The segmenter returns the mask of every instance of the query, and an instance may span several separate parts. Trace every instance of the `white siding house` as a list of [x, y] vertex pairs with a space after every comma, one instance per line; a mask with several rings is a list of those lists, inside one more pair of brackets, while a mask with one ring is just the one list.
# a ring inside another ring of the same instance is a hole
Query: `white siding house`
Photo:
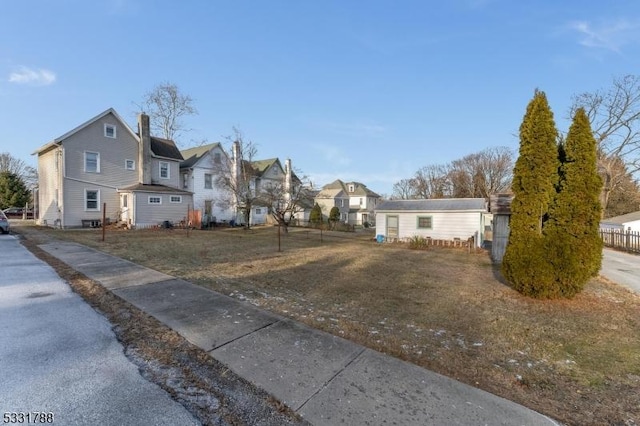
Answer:
[[458, 239], [465, 241], [471, 237], [475, 238], [476, 246], [481, 247], [487, 212], [486, 200], [482, 198], [469, 198], [467, 199], [431, 199], [409, 200], [393, 200], [380, 202], [376, 208], [376, 234], [384, 236], [388, 240], [396, 240], [403, 241], [415, 236], [428, 237], [439, 240], [451, 240]]
[[230, 201], [232, 197], [225, 189], [219, 187], [217, 180], [221, 174], [230, 171], [229, 158], [219, 142], [188, 149], [181, 152], [184, 159], [180, 166], [182, 188], [193, 193], [194, 210], [200, 210], [203, 224], [218, 222], [228, 222], [235, 218], [235, 210], [233, 205]]
[[640, 232], [640, 211], [634, 212], [606, 219], [603, 219], [600, 223], [600, 228], [605, 229], [613, 229], [623, 231]]

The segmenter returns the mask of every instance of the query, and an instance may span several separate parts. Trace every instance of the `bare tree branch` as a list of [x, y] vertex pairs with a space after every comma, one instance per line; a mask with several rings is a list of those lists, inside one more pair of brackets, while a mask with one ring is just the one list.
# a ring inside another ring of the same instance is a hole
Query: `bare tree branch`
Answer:
[[146, 113], [150, 116], [152, 130], [156, 133], [167, 139], [172, 140], [180, 144], [176, 139], [184, 132], [191, 130], [186, 128], [182, 120], [185, 116], [194, 115], [198, 113], [196, 109], [193, 105], [193, 99], [189, 96], [181, 93], [177, 85], [168, 82], [164, 82], [156, 86], [144, 95], [143, 105], [146, 109]]

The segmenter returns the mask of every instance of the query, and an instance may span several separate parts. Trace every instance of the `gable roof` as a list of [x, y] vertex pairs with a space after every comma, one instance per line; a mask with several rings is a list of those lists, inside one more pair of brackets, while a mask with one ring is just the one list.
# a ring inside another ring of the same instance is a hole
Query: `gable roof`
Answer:
[[217, 147], [222, 148], [220, 142], [209, 144], [191, 148], [181, 151], [184, 160], [179, 167], [187, 168], [192, 167], [202, 158], [206, 155], [213, 149]]
[[155, 156], [170, 159], [178, 160], [182, 161], [183, 157], [175, 144], [172, 140], [165, 139], [157, 137], [151, 136], [150, 140], [151, 144], [151, 151]]
[[257, 172], [257, 176], [261, 176], [273, 166], [277, 164], [284, 173], [284, 170], [278, 158], [273, 158], [269, 159], [252, 161], [251, 164], [253, 168]]
[[138, 136], [127, 124], [113, 108], [108, 108], [108, 109], [99, 114], [53, 140], [37, 149], [31, 154], [38, 154], [48, 150], [52, 147], [60, 145], [61, 142], [74, 134], [87, 127], [106, 116], [110, 114], [113, 114], [115, 118], [119, 121], [123, 128], [129, 132], [135, 139], [139, 140]]
[[602, 220], [601, 223], [605, 223], [612, 224], [622, 225], [629, 222], [640, 220], [640, 211], [637, 211], [626, 214], [605, 219]]
[[349, 185], [354, 185], [354, 190], [353, 192], [349, 192], [350, 195], [359, 196], [375, 197], [380, 198], [380, 195], [372, 191], [366, 187], [367, 186], [362, 183], [358, 182], [348, 182], [347, 184], [346, 182], [347, 189]]
[[424, 199], [402, 200], [392, 200], [384, 201], [375, 207], [375, 211], [486, 211], [486, 202], [484, 198], [451, 198], [447, 199]]
[[[339, 179], [338, 179], [322, 187], [321, 193], [328, 195], [320, 198], [330, 198], [328, 194], [336, 194], [340, 191], [344, 191], [347, 196], [362, 196], [380, 198], [380, 196], [366, 187], [363, 183], [353, 181], [346, 183]], [[349, 193], [348, 189], [348, 185], [354, 185], [354, 191]]]

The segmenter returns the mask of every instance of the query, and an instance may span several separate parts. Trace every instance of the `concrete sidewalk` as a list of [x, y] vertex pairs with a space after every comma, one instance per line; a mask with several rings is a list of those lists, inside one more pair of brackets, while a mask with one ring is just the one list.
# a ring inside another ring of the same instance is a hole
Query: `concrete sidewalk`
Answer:
[[417, 425], [558, 425], [553, 420], [512, 402], [386, 355], [373, 351], [351, 342], [264, 311], [216, 292], [74, 243], [55, 242], [39, 246], [44, 250], [162, 322], [227, 366], [236, 373], [281, 400], [311, 423], [317, 425], [347, 424], [352, 425], [392, 424]]

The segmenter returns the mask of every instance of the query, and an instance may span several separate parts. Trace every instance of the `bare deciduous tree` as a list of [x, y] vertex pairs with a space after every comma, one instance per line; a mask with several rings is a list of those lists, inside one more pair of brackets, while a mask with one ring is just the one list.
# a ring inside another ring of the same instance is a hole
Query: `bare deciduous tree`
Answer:
[[468, 155], [452, 162], [448, 172], [452, 190], [452, 196], [456, 198], [472, 197], [489, 199], [490, 194], [505, 192], [510, 189], [514, 164], [513, 152], [505, 147], [486, 148], [480, 152]]
[[396, 182], [393, 186], [392, 199], [409, 199], [414, 198], [414, 185], [412, 179], [403, 179], [398, 182]]
[[[598, 145], [598, 164], [599, 172], [603, 180], [603, 187], [601, 193], [601, 201], [603, 212], [607, 211], [611, 194], [622, 184], [625, 173], [633, 174], [640, 171], [640, 77], [631, 75], [620, 78], [614, 79], [612, 87], [606, 90], [584, 93], [574, 96], [572, 105], [570, 109], [570, 118], [573, 117], [578, 108], [583, 107], [588, 115], [594, 136]], [[620, 160], [625, 164], [625, 171], [621, 170], [619, 166]]]
[[448, 177], [448, 167], [445, 165], [430, 165], [420, 168], [411, 180], [413, 184], [414, 192], [414, 196], [417, 198], [445, 198], [450, 196], [450, 183]]
[[287, 168], [291, 166], [288, 163], [285, 167], [285, 180], [281, 182], [265, 185], [260, 192], [259, 196], [261, 205], [267, 206], [271, 216], [278, 225], [283, 233], [288, 233], [288, 227], [295, 218], [295, 215], [303, 210], [303, 205], [312, 203], [313, 197], [309, 191], [309, 181], [307, 177], [298, 178], [296, 174], [292, 172], [289, 181], [287, 181]]
[[8, 172], [15, 175], [28, 187], [33, 187], [37, 182], [37, 169], [27, 165], [24, 161], [13, 156], [9, 152], [0, 153], [0, 172]]
[[233, 135], [226, 137], [231, 145], [231, 159], [227, 162], [223, 162], [220, 167], [215, 170], [216, 174], [216, 185], [227, 193], [229, 197], [225, 200], [221, 200], [221, 204], [229, 203], [227, 205], [234, 207], [236, 211], [242, 214], [244, 224], [248, 229], [250, 226], [250, 218], [251, 210], [256, 204], [260, 197], [259, 191], [256, 184], [257, 170], [255, 170], [252, 164], [257, 153], [257, 147], [251, 140], [245, 140], [243, 133], [237, 127], [233, 127]]
[[490, 194], [510, 191], [514, 162], [514, 155], [512, 151], [504, 146], [486, 149], [477, 153], [471, 154], [445, 165], [429, 165], [418, 170], [412, 178], [402, 180], [394, 184], [394, 198], [398, 199], [419, 198], [462, 198], [473, 197], [489, 199]]
[[145, 109], [145, 111], [150, 117], [152, 130], [157, 134], [167, 139], [172, 140], [179, 144], [176, 139], [184, 132], [189, 130], [185, 126], [182, 120], [185, 116], [193, 115], [197, 114], [197, 110], [193, 105], [193, 99], [189, 96], [181, 93], [177, 85], [169, 82], [165, 82], [156, 86], [144, 95], [141, 109]]

